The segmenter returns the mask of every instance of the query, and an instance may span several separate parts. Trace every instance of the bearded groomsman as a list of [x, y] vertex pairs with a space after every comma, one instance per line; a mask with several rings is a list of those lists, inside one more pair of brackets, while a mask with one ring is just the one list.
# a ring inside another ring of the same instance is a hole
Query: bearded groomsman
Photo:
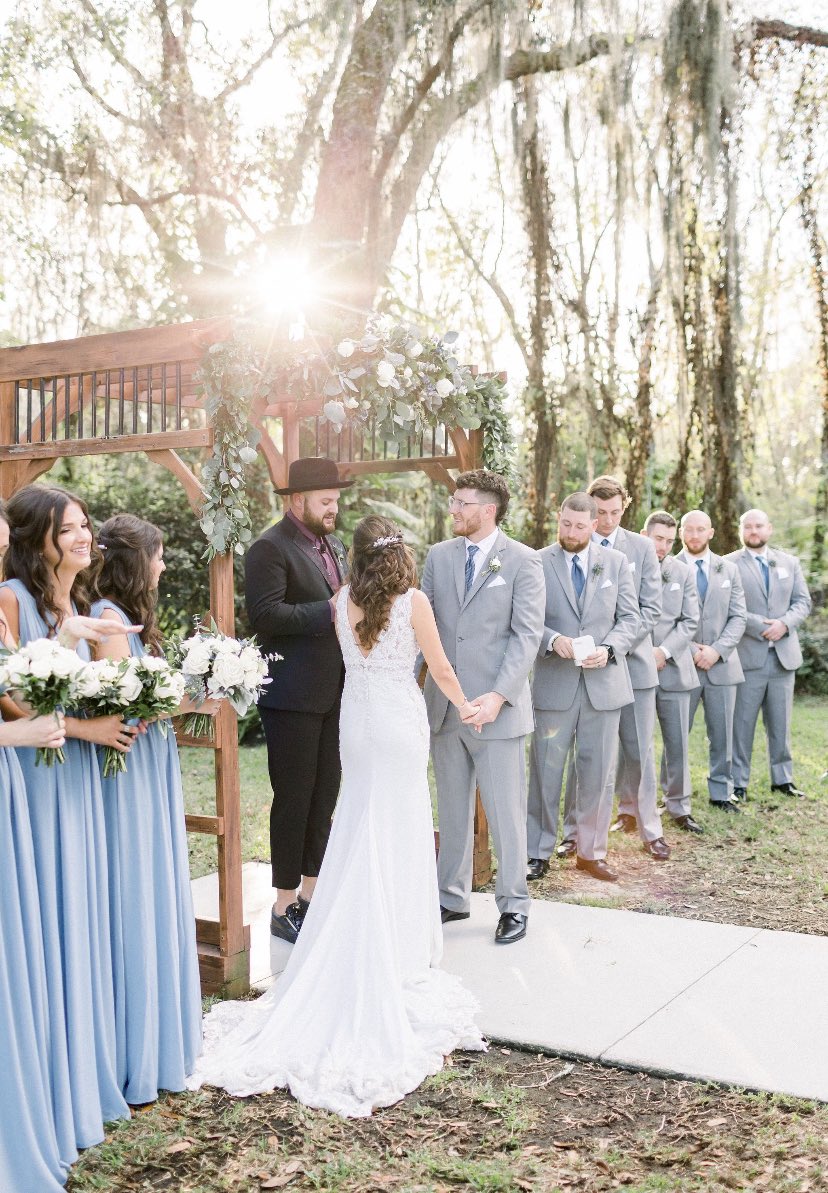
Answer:
[[656, 710], [661, 730], [663, 745], [660, 780], [666, 808], [674, 823], [684, 831], [702, 833], [703, 829], [691, 815], [691, 784], [688, 747], [691, 692], [701, 687], [690, 650], [701, 617], [695, 577], [687, 564], [671, 555], [678, 529], [676, 519], [666, 511], [658, 510], [648, 515], [642, 533], [651, 540], [661, 567], [662, 595], [662, 614], [653, 631], [653, 655], [659, 680], [656, 696]]
[[746, 679], [737, 692], [734, 721], [733, 776], [735, 798], [746, 800], [756, 723], [761, 709], [767, 736], [771, 789], [797, 798], [804, 795], [794, 784], [790, 730], [796, 669], [803, 663], [797, 629], [811, 610], [810, 596], [798, 558], [767, 545], [774, 530], [767, 514], [760, 509], [750, 509], [740, 517], [740, 539], [744, 548], [727, 556], [738, 568], [743, 582], [747, 611], [747, 627], [737, 650]]
[[534, 728], [529, 676], [540, 642], [543, 623], [543, 576], [537, 552], [505, 535], [499, 528], [511, 498], [504, 478], [480, 468], [460, 475], [449, 505], [455, 538], [432, 546], [427, 556], [421, 586], [432, 604], [442, 645], [471, 703], [480, 706], [476, 715], [462, 722], [457, 711], [428, 676], [424, 690], [437, 788], [439, 831], [438, 878], [442, 922], [468, 918], [473, 866], [473, 820], [477, 786], [491, 829], [498, 863], [495, 898], [500, 915], [494, 939], [499, 944], [513, 943], [526, 935], [530, 899], [526, 881], [526, 807], [525, 738]]
[[739, 813], [739, 804], [733, 797], [732, 759], [733, 755], [733, 720], [737, 686], [745, 681], [737, 649], [746, 625], [745, 600], [739, 570], [735, 564], [711, 552], [709, 545], [715, 532], [709, 516], [698, 509], [683, 514], [680, 527], [683, 549], [677, 557], [694, 572], [700, 606], [700, 621], [691, 648], [700, 686], [690, 694], [690, 723], [691, 729], [699, 701], [703, 702], [709, 753], [708, 793], [711, 806], [725, 812]]
[[606, 863], [608, 833], [612, 811], [612, 781], [617, 755], [620, 711], [634, 699], [626, 659], [639, 631], [638, 605], [629, 565], [624, 554], [592, 542], [597, 513], [595, 500], [584, 492], [567, 496], [559, 512], [557, 542], [539, 552], [546, 586], [544, 628], [534, 672], [532, 692], [536, 725], [530, 760], [528, 832], [528, 875], [532, 880], [544, 876], [555, 846], [564, 769], [571, 748], [576, 779], [574, 836], [577, 868], [603, 881], [617, 881], [617, 875]]

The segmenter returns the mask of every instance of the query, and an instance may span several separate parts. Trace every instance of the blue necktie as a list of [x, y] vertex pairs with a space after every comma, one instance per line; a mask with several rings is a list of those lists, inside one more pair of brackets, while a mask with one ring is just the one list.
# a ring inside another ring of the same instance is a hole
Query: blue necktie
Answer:
[[585, 582], [585, 578], [579, 562], [578, 556], [574, 555], [572, 561], [572, 582], [577, 596], [580, 601], [584, 588]]
[[766, 559], [761, 556], [757, 556], [757, 561], [760, 566], [763, 582], [766, 594], [769, 594], [769, 566]]
[[609, 545], [609, 541], [607, 538], [603, 538], [600, 545], [603, 547], [608, 547]]
[[465, 565], [465, 594], [467, 594], [472, 586], [474, 580], [475, 568], [474, 558], [480, 549], [474, 544], [469, 544], [467, 558]]
[[704, 602], [708, 588], [708, 580], [704, 570], [704, 560], [696, 560], [697, 574], [697, 588], [701, 601]]

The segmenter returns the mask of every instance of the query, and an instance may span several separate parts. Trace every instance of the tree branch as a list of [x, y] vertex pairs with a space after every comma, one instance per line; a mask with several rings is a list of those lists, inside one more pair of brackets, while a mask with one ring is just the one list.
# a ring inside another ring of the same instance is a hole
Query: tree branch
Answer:
[[150, 85], [147, 79], [123, 54], [110, 35], [108, 24], [89, 0], [80, 0], [81, 5], [85, 12], [94, 20], [101, 43], [108, 51], [115, 62], [125, 70], [139, 86], [146, 90]]
[[751, 31], [753, 40], [772, 39], [785, 40], [801, 46], [805, 44], [828, 49], [828, 30], [822, 30], [811, 27], [794, 25], [781, 20], [767, 19], [759, 19], [752, 23]]
[[106, 113], [128, 125], [144, 130], [146, 129], [146, 124], [113, 107], [98, 93], [89, 80], [70, 44], [65, 41], [64, 48], [71, 62], [75, 73], [83, 89]]
[[274, 35], [271, 43], [249, 67], [243, 75], [227, 84], [213, 99], [212, 103], [220, 103], [227, 99], [230, 95], [246, 86], [252, 79], [258, 71], [272, 56], [283, 40], [291, 33], [309, 24], [311, 17], [305, 17], [283, 28], [279, 33]]

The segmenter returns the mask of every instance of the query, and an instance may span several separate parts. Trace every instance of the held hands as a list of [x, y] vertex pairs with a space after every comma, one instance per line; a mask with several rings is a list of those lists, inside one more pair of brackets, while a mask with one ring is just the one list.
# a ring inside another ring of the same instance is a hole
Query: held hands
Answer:
[[[495, 692], [489, 692], [475, 699], [463, 708], [472, 714], [465, 716], [461, 709], [461, 718], [464, 724], [474, 727], [479, 731], [484, 725], [495, 721], [505, 701], [504, 697]], [[475, 711], [471, 712], [472, 707]]]
[[30, 718], [24, 718], [2, 725], [2, 737], [5, 744], [17, 747], [60, 748], [65, 742], [65, 726], [63, 714], [57, 713], [50, 715], [43, 715]]
[[653, 654], [657, 671], [663, 670], [667, 662], [666, 656], [660, 647], [653, 647]]
[[788, 628], [782, 620], [778, 619], [762, 619], [768, 628], [762, 633], [762, 637], [770, 642], [775, 642], [779, 640], [788, 633]]
[[694, 643], [693, 646], [693, 660], [697, 668], [703, 671], [709, 671], [715, 663], [719, 661], [721, 656], [712, 646]]

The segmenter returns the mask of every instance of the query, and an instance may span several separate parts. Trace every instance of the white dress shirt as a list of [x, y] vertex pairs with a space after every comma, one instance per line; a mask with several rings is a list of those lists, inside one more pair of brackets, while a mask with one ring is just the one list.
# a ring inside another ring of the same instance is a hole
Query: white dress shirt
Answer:
[[493, 547], [498, 537], [499, 529], [496, 527], [494, 531], [484, 539], [477, 542], [474, 542], [468, 538], [464, 538], [466, 550], [466, 558], [468, 558], [468, 547], [472, 545], [476, 546], [478, 550], [473, 559], [474, 567], [474, 573], [472, 583], [475, 582], [485, 561]]
[[605, 538], [609, 547], [615, 549], [615, 542], [618, 531], [618, 526], [608, 535], [603, 535], [597, 532], [593, 532], [591, 540], [599, 545], [603, 545]]

